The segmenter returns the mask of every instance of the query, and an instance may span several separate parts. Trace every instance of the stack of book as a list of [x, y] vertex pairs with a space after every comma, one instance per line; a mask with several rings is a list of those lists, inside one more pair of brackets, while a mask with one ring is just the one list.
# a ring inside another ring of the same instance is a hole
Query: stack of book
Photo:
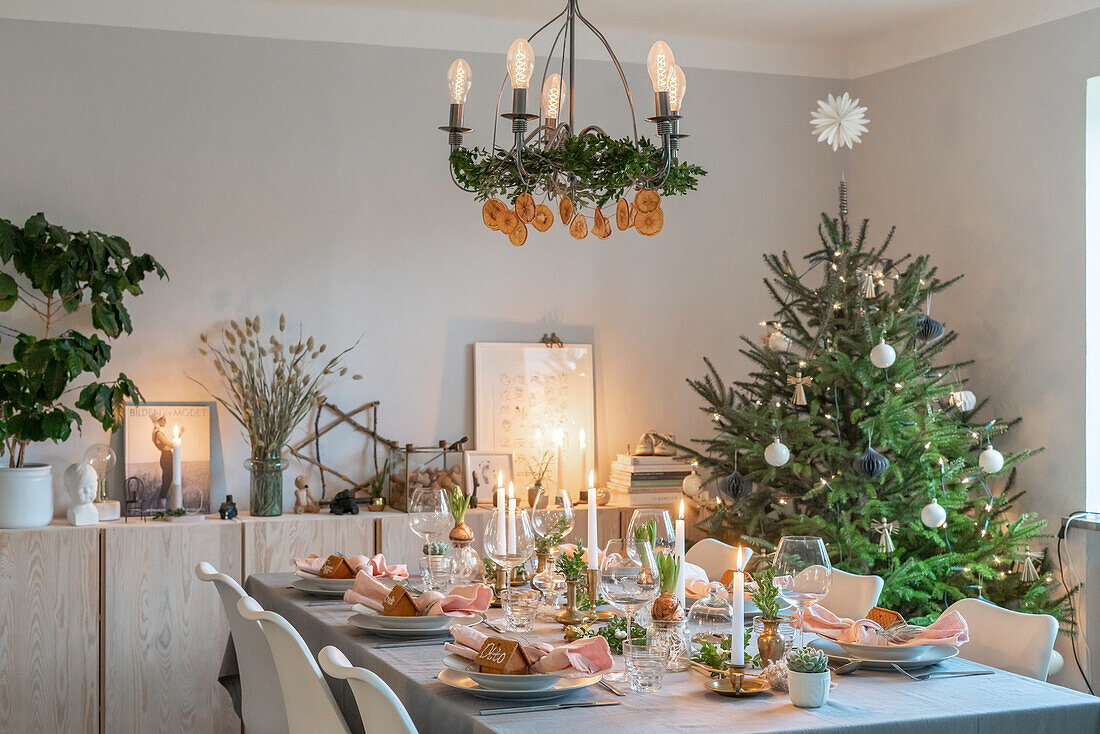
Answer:
[[682, 484], [685, 477], [691, 473], [691, 467], [668, 456], [633, 456], [621, 453], [612, 464], [608, 486], [615, 499], [634, 504], [644, 503], [663, 504], [679, 501], [682, 497]]

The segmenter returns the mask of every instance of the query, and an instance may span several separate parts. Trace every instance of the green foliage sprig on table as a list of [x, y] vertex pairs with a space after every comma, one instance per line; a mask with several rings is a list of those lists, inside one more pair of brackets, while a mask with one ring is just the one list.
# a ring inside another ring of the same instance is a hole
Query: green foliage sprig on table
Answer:
[[[522, 157], [527, 183], [520, 179], [515, 159], [507, 150], [458, 147], [451, 153], [450, 160], [456, 181], [465, 188], [473, 190], [478, 201], [500, 196], [510, 202], [521, 193], [534, 193], [530, 182], [540, 182], [552, 177], [561, 182], [571, 182], [568, 193], [577, 207], [602, 207], [622, 196], [640, 180], [657, 175], [661, 169], [662, 152], [647, 139], [613, 138], [601, 132], [566, 138], [562, 144], [546, 150], [534, 147], [524, 148]], [[680, 195], [696, 189], [699, 177], [707, 174], [699, 165], [675, 162], [671, 165], [664, 185], [659, 192], [662, 196]]]
[[[6, 324], [0, 325], [0, 335], [14, 340], [11, 362], [0, 364], [0, 455], [7, 452], [9, 467], [23, 467], [27, 445], [38, 442], [66, 440], [83, 423], [77, 409], [88, 413], [108, 431], [121, 426], [125, 401], [142, 402], [140, 389], [123, 373], [111, 382], [99, 379], [112, 354], [110, 343], [94, 333], [89, 336], [72, 329], [50, 336], [59, 319], [89, 305], [92, 327], [110, 340], [133, 332], [125, 297], [142, 295], [141, 281], [150, 273], [167, 278], [164, 268], [150, 254], [135, 255], [126, 239], [93, 231], [73, 232], [48, 222], [40, 212], [19, 226], [0, 218], [0, 262], [12, 268], [18, 279], [8, 272], [0, 272], [0, 311], [8, 311], [20, 303], [36, 315], [44, 325], [40, 338]], [[82, 387], [72, 408], [62, 402], [62, 397], [75, 388], [70, 384], [86, 374], [97, 378]]]
[[583, 557], [584, 553], [583, 541], [581, 538], [577, 538], [576, 548], [569, 552], [562, 552], [558, 557], [556, 563], [557, 571], [563, 575], [566, 581], [579, 581], [586, 567], [586, 563]]
[[[622, 655], [622, 643], [627, 637], [625, 617], [616, 615], [596, 629], [590, 627], [581, 629], [579, 637], [590, 637], [601, 636], [607, 641], [612, 653]], [[630, 638], [645, 638], [646, 630], [634, 621], [631, 627]]]
[[551, 531], [545, 536], [536, 535], [535, 542], [535, 551], [540, 554], [547, 553], [554, 547], [560, 544], [564, 538], [564, 534], [568, 531], [570, 523], [569, 519], [565, 517], [560, 517]]
[[175, 509], [169, 509], [155, 512], [151, 515], [153, 520], [164, 520], [175, 517], [181, 517], [185, 515], [186, 511], [180, 507]]
[[[949, 330], [938, 340], [918, 339], [917, 324], [933, 296], [947, 290], [962, 277], [942, 277], [927, 256], [894, 256], [888, 251], [893, 230], [879, 243], [870, 241], [866, 219], [856, 229], [823, 213], [819, 227], [820, 245], [798, 262], [785, 252], [763, 256], [770, 273], [765, 285], [776, 307], [774, 317], [788, 346], [776, 349], [743, 335], [741, 352], [752, 364], [748, 375], [727, 383], [708, 359], [706, 376], [687, 381], [699, 396], [716, 432], [691, 446], [679, 445], [683, 458], [696, 460], [716, 480], [739, 470], [756, 488], [743, 496], [726, 499], [699, 524], [707, 533], [726, 542], [770, 549], [786, 534], [823, 537], [834, 566], [850, 573], [880, 575], [886, 582], [878, 604], [896, 610], [914, 623], [927, 623], [955, 600], [981, 595], [999, 605], [1025, 612], [1051, 614], [1072, 628], [1072, 610], [1044, 558], [1034, 582], [1019, 573], [1031, 544], [1042, 540], [1045, 523], [1034, 514], [1016, 511], [1015, 466], [1036, 451], [1027, 449], [1004, 453], [1004, 468], [991, 477], [977, 466], [983, 444], [1003, 437], [1018, 421], [977, 418], [986, 401], [963, 411], [949, 397], [966, 386], [957, 370], [971, 363], [950, 360], [944, 352], [959, 335]], [[880, 477], [866, 478], [851, 470], [870, 443], [891, 462]], [[777, 434], [790, 449], [790, 462], [780, 467], [769, 466], [762, 453]], [[921, 509], [935, 498], [947, 512], [947, 524], [933, 529], [921, 523]], [[896, 351], [896, 361], [886, 370], [873, 366], [868, 353], [882, 339]], [[813, 380], [805, 389], [806, 405], [794, 405], [788, 379], [800, 372]], [[874, 526], [884, 520], [898, 523], [891, 535], [894, 551], [884, 551]]]
[[[717, 641], [700, 641], [700, 649], [690, 658], [694, 662], [718, 672], [711, 672], [710, 677], [714, 678], [721, 677], [722, 673], [728, 665], [732, 640], [732, 635], [724, 635]], [[746, 658], [748, 664], [757, 667], [761, 667], [761, 657], [757, 654], [750, 658]], [[747, 650], [753, 631], [750, 627], [745, 629], [744, 636], [744, 646]]]
[[761, 612], [761, 618], [767, 620], [779, 620], [780, 601], [778, 597], [779, 591], [777, 586], [774, 582], [774, 570], [769, 568], [755, 574], [756, 588], [751, 593], [751, 598]]

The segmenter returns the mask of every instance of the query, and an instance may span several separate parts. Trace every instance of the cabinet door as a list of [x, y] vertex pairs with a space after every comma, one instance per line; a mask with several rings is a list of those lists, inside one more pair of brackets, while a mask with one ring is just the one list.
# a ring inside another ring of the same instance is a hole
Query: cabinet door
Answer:
[[0, 732], [94, 733], [99, 731], [99, 530], [95, 527], [53, 526], [41, 529], [0, 531]]
[[291, 558], [314, 554], [326, 556], [337, 552], [347, 556], [360, 555], [373, 555], [375, 546], [375, 519], [380, 515], [363, 511], [356, 515], [334, 516], [327, 512], [314, 514], [291, 514], [270, 518], [244, 516], [244, 577], [254, 574], [294, 571]]
[[240, 721], [234, 714], [228, 693], [216, 681], [228, 635], [228, 625], [215, 587], [196, 578], [194, 568], [203, 559], [233, 578], [241, 578], [241, 524], [211, 519], [199, 524], [147, 523], [112, 524], [104, 528], [103, 582], [104, 586], [104, 731], [113, 734], [144, 734], [148, 732], [188, 732], [192, 734], [226, 734], [241, 731]]

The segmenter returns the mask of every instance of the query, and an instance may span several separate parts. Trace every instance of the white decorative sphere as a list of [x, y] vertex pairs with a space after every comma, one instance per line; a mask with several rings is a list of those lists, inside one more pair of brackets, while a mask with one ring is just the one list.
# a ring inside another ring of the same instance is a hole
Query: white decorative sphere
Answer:
[[990, 445], [988, 448], [981, 452], [979, 456], [979, 465], [982, 470], [990, 474], [998, 472], [1004, 467], [1004, 456]]
[[694, 471], [685, 477], [682, 484], [682, 490], [684, 494], [691, 498], [695, 499], [699, 498], [703, 486], [703, 482], [701, 477]]
[[876, 367], [885, 369], [891, 366], [896, 361], [896, 352], [891, 346], [885, 343], [883, 337], [877, 345], [871, 349], [870, 356], [871, 362]]
[[931, 528], [936, 528], [941, 526], [946, 523], [947, 515], [946, 510], [935, 500], [923, 507], [920, 515], [922, 523]]
[[779, 468], [789, 462], [790, 454], [789, 448], [781, 442], [779, 438], [775, 437], [773, 441], [764, 451], [764, 458], [768, 464]]
[[949, 397], [949, 404], [966, 413], [967, 412], [973, 410], [976, 405], [976, 397], [973, 392], [966, 390], [952, 392]]
[[780, 331], [776, 330], [767, 336], [767, 344], [769, 348], [775, 351], [787, 351], [791, 345], [791, 340]]

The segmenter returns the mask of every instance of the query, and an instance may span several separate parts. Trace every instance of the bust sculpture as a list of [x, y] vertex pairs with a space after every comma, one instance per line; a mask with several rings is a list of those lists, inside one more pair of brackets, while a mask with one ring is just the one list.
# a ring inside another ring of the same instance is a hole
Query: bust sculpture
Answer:
[[77, 526], [96, 524], [99, 520], [99, 513], [92, 501], [96, 498], [98, 477], [96, 471], [86, 462], [71, 464], [65, 471], [63, 481], [71, 500], [67, 513], [67, 518], [70, 524]]

